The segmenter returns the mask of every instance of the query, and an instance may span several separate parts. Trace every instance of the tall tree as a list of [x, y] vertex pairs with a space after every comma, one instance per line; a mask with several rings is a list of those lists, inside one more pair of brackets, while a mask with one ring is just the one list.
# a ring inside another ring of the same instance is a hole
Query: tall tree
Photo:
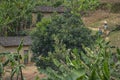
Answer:
[[23, 25], [22, 24], [21, 22], [25, 22], [23, 21], [27, 19], [29, 14], [30, 14], [32, 9], [36, 4], [37, 2], [36, 1], [38, 0], [1, 0], [0, 7], [0, 32], [1, 32], [5, 30], [5, 31], [10, 30], [8, 31], [14, 30], [12, 31], [16, 30], [16, 26], [17, 28], [21, 26], [19, 25]]
[[[32, 35], [33, 43], [32, 49], [35, 54], [35, 57], [37, 54], [37, 56], [41, 54], [46, 55], [50, 51], [54, 51], [54, 47], [53, 49], [54, 43], [54, 39], [53, 37], [54, 35], [57, 36], [60, 41], [64, 41], [62, 42], [67, 45], [65, 46], [68, 48], [80, 48], [78, 49], [82, 50], [82, 46], [81, 45], [83, 44], [87, 46], [89, 46], [91, 42], [92, 38], [90, 34], [91, 32], [91, 31], [85, 28], [80, 15], [80, 11], [83, 10], [87, 10], [91, 7], [92, 8], [96, 7], [92, 5], [96, 5], [97, 7], [97, 2], [99, 1], [95, 0], [63, 0], [61, 5], [62, 5], [66, 6], [67, 10], [65, 14], [64, 12], [61, 16], [55, 16], [53, 13], [52, 20], [51, 18], [50, 23], [48, 20], [44, 20], [43, 18], [42, 22], [38, 23], [36, 30], [37, 31], [34, 31]], [[52, 0], [48, 0], [50, 1]]]
[[85, 27], [79, 15], [73, 14], [69, 12], [67, 12], [62, 15], [59, 15], [55, 16], [55, 14], [49, 22], [48, 18], [46, 21], [46, 19], [42, 19], [42, 21], [37, 24], [37, 28], [35, 30], [32, 34], [33, 44], [32, 49], [34, 53], [35, 56], [38, 56], [42, 54], [46, 56], [49, 51], [54, 51], [54, 47], [55, 43], [54, 37], [56, 37], [57, 35], [58, 40], [62, 41], [65, 45], [66, 43], [66, 47], [71, 49], [76, 48], [83, 51], [82, 47], [82, 43], [83, 44], [87, 46], [90, 46], [92, 43], [92, 39], [93, 41], [91, 34], [90, 36], [91, 31]]

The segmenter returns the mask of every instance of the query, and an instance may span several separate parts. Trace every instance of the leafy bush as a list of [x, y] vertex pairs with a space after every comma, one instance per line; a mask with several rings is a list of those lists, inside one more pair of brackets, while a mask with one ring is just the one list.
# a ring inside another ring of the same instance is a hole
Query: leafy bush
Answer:
[[71, 12], [67, 12], [61, 15], [55, 15], [51, 18], [53, 19], [47, 20], [49, 19], [44, 19], [40, 22], [37, 24], [37, 28], [35, 30], [32, 34], [33, 45], [32, 46], [32, 51], [34, 52], [34, 56], [38, 56], [42, 54], [43, 55], [47, 55], [49, 51], [53, 52], [54, 51], [54, 47], [53, 47], [55, 43], [54, 38], [54, 36], [57, 36], [58, 40], [62, 41], [66, 46], [68, 50], [70, 47], [71, 49], [76, 48], [80, 50], [82, 50], [82, 48], [81, 44], [84, 44], [86, 46], [90, 46], [92, 44], [93, 40], [91, 34], [90, 36], [91, 32], [91, 31], [85, 27], [80, 17], [81, 16], [79, 16], [75, 14], [69, 13]]
[[[87, 47], [84, 47], [87, 53], [88, 54], [83, 54], [85, 53], [81, 52], [81, 57], [78, 53], [78, 50], [76, 49], [70, 50], [65, 48], [65, 46], [58, 41], [56, 42], [55, 51], [51, 53], [49, 53], [49, 56], [44, 58], [44, 64], [48, 63], [48, 61], [51, 62], [54, 67], [52, 66], [46, 65], [46, 68], [42, 68], [41, 66], [38, 67], [40, 71], [47, 75], [46, 79], [43, 80], [119, 80], [120, 78], [120, 49], [117, 49], [117, 53], [116, 54], [112, 54], [110, 46], [109, 45], [108, 46], [109, 42], [105, 42], [104, 40], [100, 39], [96, 41], [96, 45], [94, 45], [93, 50]], [[42, 60], [43, 58], [38, 58]], [[113, 60], [117, 59], [116, 60], [116, 61]]]
[[111, 8], [111, 12], [115, 13], [119, 13], [120, 12], [119, 8], [120, 10], [120, 3], [114, 3]]
[[21, 30], [23, 31], [18, 31], [17, 35], [20, 36], [25, 36], [29, 35], [29, 31], [27, 30]]
[[120, 25], [116, 25], [111, 31], [114, 32], [115, 31], [119, 31], [120, 29]]

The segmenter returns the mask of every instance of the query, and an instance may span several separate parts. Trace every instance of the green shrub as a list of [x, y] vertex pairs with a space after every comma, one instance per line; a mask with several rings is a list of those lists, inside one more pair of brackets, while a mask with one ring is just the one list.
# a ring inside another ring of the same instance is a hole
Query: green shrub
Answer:
[[111, 8], [111, 12], [117, 13], [120, 12], [120, 3], [116, 3], [114, 4], [113, 4]]
[[112, 4], [108, 3], [102, 3], [96, 8], [98, 9], [107, 10], [111, 10]]
[[92, 44], [93, 40], [91, 35], [91, 31], [85, 27], [80, 17], [81, 16], [79, 16], [75, 14], [69, 13], [71, 12], [67, 12], [61, 15], [56, 15], [52, 16], [52, 20], [44, 19], [40, 22], [37, 25], [37, 27], [34, 32], [33, 30], [32, 37], [33, 42], [32, 49], [33, 53], [34, 51], [34, 56], [38, 56], [42, 54], [43, 55], [47, 55], [49, 51], [53, 52], [54, 51], [54, 47], [53, 47], [55, 43], [54, 38], [54, 36], [58, 36], [56, 37], [65, 44], [68, 49], [70, 48], [74, 49], [72, 48], [78, 48], [76, 49], [82, 50], [82, 48], [81, 44], [84, 44], [86, 46], [90, 46]]

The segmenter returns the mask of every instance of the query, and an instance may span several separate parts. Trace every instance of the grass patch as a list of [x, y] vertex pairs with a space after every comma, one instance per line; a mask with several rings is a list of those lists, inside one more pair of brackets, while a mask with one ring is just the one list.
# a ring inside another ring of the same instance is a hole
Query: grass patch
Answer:
[[119, 47], [120, 49], [120, 31], [115, 31], [111, 33], [109, 37], [110, 41], [111, 41], [111, 45], [117, 47]]

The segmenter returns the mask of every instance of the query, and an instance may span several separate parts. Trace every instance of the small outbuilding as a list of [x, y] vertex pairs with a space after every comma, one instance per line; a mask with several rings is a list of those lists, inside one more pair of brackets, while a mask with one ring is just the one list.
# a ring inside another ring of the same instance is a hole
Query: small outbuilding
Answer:
[[17, 51], [18, 46], [19, 46], [21, 41], [23, 40], [23, 46], [21, 50], [20, 49], [20, 53], [23, 57], [22, 62], [25, 64], [27, 64], [31, 62], [32, 53], [31, 48], [32, 41], [31, 40], [30, 36], [18, 37], [20, 36], [16, 36], [14, 37], [0, 37], [0, 53], [8, 52], [12, 53], [16, 53]]

